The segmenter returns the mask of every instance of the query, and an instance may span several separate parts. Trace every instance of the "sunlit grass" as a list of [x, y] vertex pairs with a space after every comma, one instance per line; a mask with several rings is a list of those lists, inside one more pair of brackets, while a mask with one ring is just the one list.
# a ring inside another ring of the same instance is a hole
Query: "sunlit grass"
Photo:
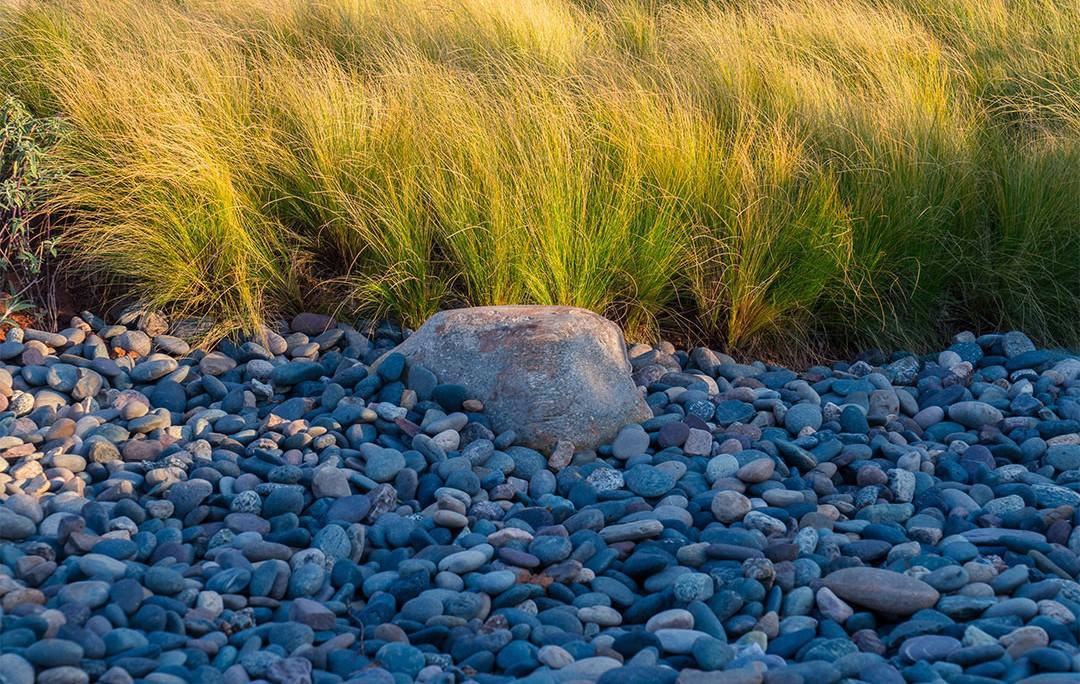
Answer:
[[837, 348], [869, 343], [927, 348], [956, 326], [1023, 327], [1046, 342], [1079, 343], [1080, 293], [1080, 8], [1046, 0], [888, 0], [771, 0], [752, 4], [701, 0], [465, 0], [448, 4], [418, 0], [222, 0], [150, 1], [26, 0], [0, 9], [0, 89], [13, 91], [40, 114], [61, 114], [74, 130], [52, 161], [69, 172], [44, 210], [65, 217], [69, 250], [79, 262], [155, 305], [213, 316], [227, 329], [250, 328], [269, 315], [302, 307], [391, 316], [415, 326], [439, 308], [465, 304], [536, 303], [584, 306], [616, 318], [639, 340], [672, 330], [744, 350], [799, 343], [825, 333]]

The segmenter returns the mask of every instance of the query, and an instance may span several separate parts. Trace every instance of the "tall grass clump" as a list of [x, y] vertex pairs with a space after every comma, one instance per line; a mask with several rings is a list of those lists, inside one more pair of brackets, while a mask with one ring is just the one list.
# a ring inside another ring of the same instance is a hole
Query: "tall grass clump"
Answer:
[[16, 95], [39, 116], [61, 116], [69, 132], [48, 157], [58, 173], [41, 212], [62, 220], [67, 250], [87, 269], [154, 306], [213, 316], [225, 331], [252, 328], [266, 317], [303, 307], [392, 317], [415, 326], [439, 308], [467, 304], [538, 303], [583, 306], [616, 318], [639, 340], [672, 331], [739, 350], [785, 352], [822, 337], [836, 350], [869, 343], [925, 349], [956, 328], [1023, 327], [1047, 343], [1080, 344], [1080, 187], [1075, 172], [1080, 146], [1080, 8], [1046, 0], [770, 0], [754, 3], [672, 0], [465, 0], [451, 4], [406, 0], [143, 1], [25, 0], [0, 8], [0, 89]]
[[[48, 101], [32, 104], [56, 107], [68, 123], [70, 132], [53, 151], [51, 162], [66, 170], [42, 210], [62, 217], [70, 225], [64, 238], [74, 258], [119, 287], [134, 290], [145, 304], [196, 314], [211, 313], [223, 331], [252, 327], [265, 314], [297, 302], [296, 265], [307, 259], [298, 235], [266, 211], [267, 178], [262, 157], [272, 148], [272, 133], [259, 109], [257, 86], [249, 75], [243, 46], [236, 38], [165, 7], [84, 3], [58, 8], [42, 6], [35, 11], [61, 14], [48, 21], [40, 18], [3, 37], [7, 48], [15, 38], [39, 45], [43, 59], [14, 84], [28, 84], [31, 99], [37, 84], [48, 87]], [[71, 30], [77, 25], [97, 28], [86, 32]]]

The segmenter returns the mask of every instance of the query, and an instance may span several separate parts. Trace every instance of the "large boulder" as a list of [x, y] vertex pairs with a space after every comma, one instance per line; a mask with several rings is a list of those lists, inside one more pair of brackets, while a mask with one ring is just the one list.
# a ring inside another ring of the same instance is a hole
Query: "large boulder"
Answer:
[[653, 415], [631, 377], [624, 339], [618, 325], [589, 311], [571, 307], [543, 306], [498, 306], [449, 310], [437, 313], [395, 349], [411, 363], [419, 363], [434, 373], [440, 382], [463, 385], [471, 396], [482, 401], [497, 433], [512, 429], [522, 444], [549, 452], [560, 439], [570, 441], [578, 448], [592, 448], [612, 440], [622, 426], [647, 419]]

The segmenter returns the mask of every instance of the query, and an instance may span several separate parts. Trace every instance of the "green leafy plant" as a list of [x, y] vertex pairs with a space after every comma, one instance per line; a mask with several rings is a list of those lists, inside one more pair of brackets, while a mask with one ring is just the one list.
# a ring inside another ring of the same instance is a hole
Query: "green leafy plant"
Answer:
[[19, 313], [23, 313], [34, 309], [33, 303], [21, 296], [21, 292], [13, 295], [0, 295], [0, 326], [8, 325], [13, 326], [18, 326], [19, 322], [15, 320], [14, 315]]
[[35, 211], [44, 198], [47, 186], [58, 173], [46, 164], [46, 156], [62, 134], [62, 123], [58, 117], [35, 118], [19, 99], [8, 94], [0, 103], [0, 274], [9, 287], [24, 287], [35, 281], [42, 273], [46, 259], [57, 256], [57, 243], [49, 220], [35, 217]]

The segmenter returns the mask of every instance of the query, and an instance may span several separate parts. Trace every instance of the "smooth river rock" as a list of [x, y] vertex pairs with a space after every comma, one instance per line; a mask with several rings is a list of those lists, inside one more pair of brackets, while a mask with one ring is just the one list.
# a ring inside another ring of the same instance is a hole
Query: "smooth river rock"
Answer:
[[824, 584], [835, 594], [846, 601], [887, 614], [898, 615], [909, 615], [923, 609], [933, 607], [939, 599], [939, 592], [925, 582], [910, 576], [884, 569], [868, 567], [852, 567], [834, 571], [824, 578]]

